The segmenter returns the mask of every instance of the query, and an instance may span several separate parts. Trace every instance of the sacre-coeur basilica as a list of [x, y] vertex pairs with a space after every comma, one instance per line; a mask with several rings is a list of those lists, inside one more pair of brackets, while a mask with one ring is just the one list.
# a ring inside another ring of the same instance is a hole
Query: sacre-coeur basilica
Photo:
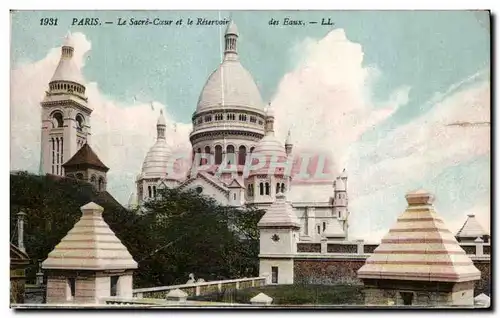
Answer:
[[[223, 205], [239, 206], [250, 204], [267, 209], [279, 198], [283, 199], [293, 185], [292, 177], [281, 169], [269, 169], [269, 163], [245, 173], [245, 166], [252, 157], [265, 158], [285, 162], [292, 156], [293, 148], [290, 132], [284, 142], [278, 139], [274, 133], [275, 112], [262, 99], [258, 88], [250, 72], [240, 63], [238, 49], [238, 31], [235, 22], [229, 22], [224, 35], [225, 45], [223, 61], [208, 78], [200, 93], [192, 118], [193, 129], [189, 136], [193, 154], [191, 164], [201, 167], [195, 174], [184, 175], [172, 174], [174, 162], [171, 148], [167, 143], [165, 118], [161, 112], [156, 123], [157, 135], [145, 157], [141, 169], [136, 178], [136, 191], [131, 197], [129, 206], [139, 206], [147, 200], [155, 197], [160, 187], [175, 187], [194, 190], [199, 193], [213, 198]], [[98, 191], [106, 191], [108, 167], [100, 160], [91, 147], [91, 103], [86, 96], [86, 89], [82, 75], [73, 60], [74, 46], [69, 36], [62, 47], [61, 57], [42, 103], [42, 143], [41, 166], [44, 173], [80, 179], [92, 183]], [[332, 195], [323, 202], [286, 202], [286, 210], [292, 215], [283, 214], [283, 221], [292, 219], [300, 228], [299, 241], [347, 240], [349, 215], [347, 189], [347, 176], [344, 172], [333, 181]], [[218, 168], [222, 165], [229, 168], [226, 173]]]

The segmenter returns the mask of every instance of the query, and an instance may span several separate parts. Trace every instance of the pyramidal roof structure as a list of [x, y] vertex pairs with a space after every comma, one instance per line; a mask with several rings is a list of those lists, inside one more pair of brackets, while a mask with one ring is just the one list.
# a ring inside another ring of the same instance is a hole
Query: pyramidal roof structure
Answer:
[[285, 196], [282, 192], [276, 195], [276, 199], [274, 203], [269, 207], [264, 215], [259, 222], [258, 225], [259, 228], [268, 227], [285, 227], [300, 228], [300, 223], [292, 209], [291, 203], [285, 201]]
[[85, 143], [67, 162], [63, 164], [63, 167], [68, 167], [81, 165], [83, 166], [88, 165], [97, 168], [106, 172], [110, 169], [107, 166], [106, 167], [95, 153], [88, 143]]
[[474, 238], [481, 237], [485, 235], [489, 235], [483, 228], [476, 219], [474, 214], [470, 214], [465, 222], [461, 228], [457, 233], [456, 236], [459, 238]]
[[446, 227], [442, 219], [436, 213], [433, 206], [434, 196], [425, 191], [420, 190], [406, 194], [408, 206], [405, 212], [398, 218], [396, 223], [391, 229], [358, 272], [358, 277], [362, 279], [411, 280], [442, 282], [459, 282], [476, 280], [480, 279], [480, 272], [473, 264], [471, 260], [460, 246], [454, 236]]
[[45, 269], [97, 270], [124, 269], [137, 269], [137, 264], [125, 246], [121, 242], [105, 222], [102, 217], [103, 208], [92, 202], [80, 207], [83, 214], [81, 218], [55, 248], [49, 254], [47, 258], [41, 265]]

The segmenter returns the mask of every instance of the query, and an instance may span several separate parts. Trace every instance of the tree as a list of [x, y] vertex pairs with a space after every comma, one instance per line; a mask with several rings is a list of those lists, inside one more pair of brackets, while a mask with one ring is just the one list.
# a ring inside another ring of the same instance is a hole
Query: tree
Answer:
[[211, 280], [256, 276], [258, 272], [258, 237], [257, 222], [263, 216], [263, 211], [250, 207], [237, 208], [222, 206], [212, 199], [198, 194], [193, 191], [181, 191], [177, 189], [162, 189], [158, 198], [147, 202], [140, 211], [126, 209], [115, 201], [106, 193], [97, 193], [89, 183], [73, 179], [50, 176], [40, 176], [23, 172], [11, 173], [11, 242], [17, 233], [17, 213], [23, 210], [27, 215], [25, 229], [25, 244], [27, 252], [34, 263], [27, 270], [28, 279], [34, 280], [37, 269], [37, 260], [44, 260], [53, 249], [74, 225], [81, 216], [80, 207], [92, 201], [104, 207], [103, 218], [138, 263], [139, 267], [134, 276], [134, 287], [149, 287], [185, 283], [190, 273], [194, 273], [196, 277]]

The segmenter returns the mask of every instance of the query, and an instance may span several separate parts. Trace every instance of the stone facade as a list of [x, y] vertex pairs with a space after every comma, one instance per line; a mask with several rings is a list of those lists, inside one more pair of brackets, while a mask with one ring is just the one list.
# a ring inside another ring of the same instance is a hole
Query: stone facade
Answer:
[[434, 306], [442, 307], [443, 306], [473, 306], [473, 282], [453, 283], [394, 280], [389, 280], [385, 281], [379, 280], [364, 280], [364, 287], [365, 303], [372, 305], [387, 305], [404, 306], [408, 305], [425, 307]]
[[46, 302], [53, 304], [98, 304], [102, 298], [113, 296], [125, 297], [132, 297], [133, 279], [132, 280], [133, 270], [137, 268], [137, 264], [125, 247], [105, 222], [102, 217], [103, 207], [91, 202], [82, 207], [82, 215], [80, 219], [48, 256], [42, 264], [47, 278]]
[[29, 265], [30, 261], [28, 255], [24, 251], [20, 249], [16, 246], [11, 243], [10, 246], [10, 304], [20, 303], [24, 303], [25, 293], [25, 284], [26, 280], [25, 269]]

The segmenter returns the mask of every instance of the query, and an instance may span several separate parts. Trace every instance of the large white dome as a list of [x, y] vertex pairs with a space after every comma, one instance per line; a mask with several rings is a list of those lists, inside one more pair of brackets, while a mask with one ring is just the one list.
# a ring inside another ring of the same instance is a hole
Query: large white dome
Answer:
[[231, 107], [250, 107], [262, 110], [264, 107], [260, 93], [258, 88], [250, 73], [242, 66], [238, 60], [225, 60], [209, 77], [201, 93], [198, 101], [197, 110], [198, 111], [210, 108], [217, 108], [222, 106]]

